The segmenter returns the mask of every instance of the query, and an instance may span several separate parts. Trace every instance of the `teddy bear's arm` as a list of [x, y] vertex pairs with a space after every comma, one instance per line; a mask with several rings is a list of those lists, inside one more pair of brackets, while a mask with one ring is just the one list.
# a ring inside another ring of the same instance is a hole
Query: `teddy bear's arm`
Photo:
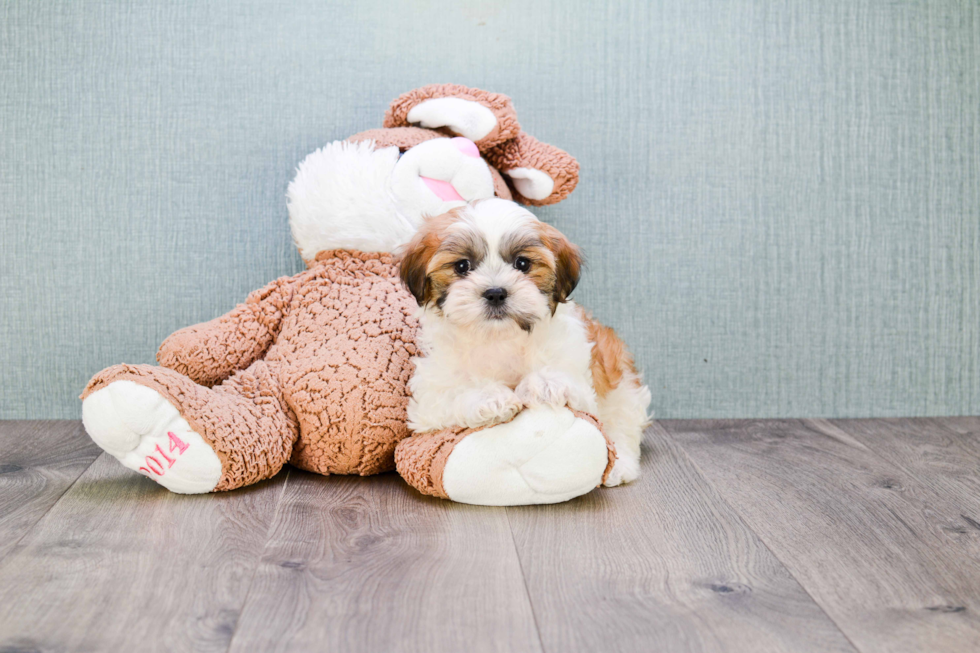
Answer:
[[416, 125], [431, 129], [444, 129], [454, 135], [463, 136], [475, 142], [481, 151], [515, 137], [521, 131], [510, 97], [456, 84], [432, 84], [405, 93], [394, 101], [386, 113], [382, 126], [389, 128]]
[[246, 368], [264, 354], [278, 334], [281, 322], [291, 299], [294, 281], [290, 278], [281, 278], [250, 294], [246, 300], [224, 315], [207, 322], [183, 328], [169, 336], [161, 345], [157, 354], [159, 364], [182, 374], [199, 384], [210, 387], [222, 381], [236, 371]]

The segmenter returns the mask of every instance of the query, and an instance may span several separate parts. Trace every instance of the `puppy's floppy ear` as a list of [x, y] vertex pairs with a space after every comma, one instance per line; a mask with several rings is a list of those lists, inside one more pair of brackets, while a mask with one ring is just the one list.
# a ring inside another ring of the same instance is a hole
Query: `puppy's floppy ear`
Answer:
[[400, 264], [400, 277], [404, 285], [413, 295], [421, 307], [431, 299], [432, 285], [427, 272], [430, 261], [440, 248], [444, 236], [451, 224], [460, 219], [464, 212], [464, 207], [459, 207], [437, 216], [427, 218], [410, 242], [403, 246], [399, 252]]
[[429, 299], [429, 285], [427, 277], [427, 267], [431, 258], [438, 247], [438, 241], [430, 231], [423, 226], [410, 242], [406, 244], [401, 252], [400, 261], [400, 277], [403, 284], [413, 295], [420, 306], [424, 305]]
[[580, 249], [569, 241], [564, 235], [551, 225], [541, 222], [538, 227], [541, 238], [546, 247], [555, 255], [555, 276], [554, 299], [555, 303], [562, 303], [566, 301], [579, 282], [580, 272], [583, 263], [583, 259]]

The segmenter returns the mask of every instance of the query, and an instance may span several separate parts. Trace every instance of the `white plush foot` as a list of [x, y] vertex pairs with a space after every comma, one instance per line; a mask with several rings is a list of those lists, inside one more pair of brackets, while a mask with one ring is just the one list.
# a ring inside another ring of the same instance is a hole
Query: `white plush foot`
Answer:
[[634, 481], [639, 475], [640, 471], [639, 458], [630, 454], [618, 452], [618, 457], [604, 484], [607, 487], [611, 487]]
[[186, 494], [212, 492], [222, 474], [220, 461], [215, 453], [181, 416], [178, 410], [156, 391], [131, 381], [121, 380], [112, 383], [88, 396], [83, 402], [83, 423], [93, 441], [116, 458], [126, 467], [149, 477], [172, 492]]
[[471, 504], [500, 506], [557, 503], [585, 494], [599, 485], [608, 461], [606, 442], [601, 432], [590, 422], [577, 418], [566, 408], [539, 407], [525, 410], [511, 421], [469, 435], [456, 445], [449, 457], [443, 472], [443, 487], [451, 500]]

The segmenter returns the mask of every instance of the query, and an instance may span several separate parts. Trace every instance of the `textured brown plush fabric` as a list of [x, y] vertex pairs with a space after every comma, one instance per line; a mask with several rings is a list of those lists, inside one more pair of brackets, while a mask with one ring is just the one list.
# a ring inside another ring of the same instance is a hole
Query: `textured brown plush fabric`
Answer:
[[393, 101], [384, 117], [383, 126], [387, 128], [409, 126], [407, 116], [411, 109], [425, 100], [452, 97], [476, 102], [489, 108], [497, 117], [497, 124], [488, 135], [476, 142], [481, 151], [515, 137], [521, 131], [511, 99], [507, 96], [455, 84], [431, 84], [408, 92]]
[[516, 189], [512, 189], [515, 201], [530, 205], [549, 205], [559, 202], [569, 195], [577, 185], [579, 176], [579, 165], [573, 157], [559, 148], [541, 142], [522, 131], [517, 137], [483, 152], [484, 156], [491, 165], [504, 173], [514, 168], [523, 167], [538, 169], [548, 174], [554, 181], [554, 188], [550, 196], [542, 200], [533, 200], [523, 197]]
[[411, 357], [415, 354], [416, 302], [401, 285], [392, 255], [335, 250], [318, 254], [306, 272], [273, 282], [221, 318], [179, 331], [164, 342], [158, 358], [163, 367], [144, 365], [116, 365], [97, 374], [85, 389], [82, 399], [114, 380], [127, 379], [151, 388], [165, 396], [220, 457], [223, 473], [216, 490], [234, 489], [272, 476], [287, 462], [317, 473], [372, 474], [393, 469], [395, 444], [406, 436], [407, 383], [412, 370]]
[[[456, 428], [430, 433], [414, 434], [398, 443], [395, 453], [396, 469], [403, 479], [422, 494], [446, 499], [450, 498], [443, 487], [443, 473], [448, 459], [457, 444], [465, 438], [488, 427], [481, 427], [476, 429]], [[598, 420], [593, 415], [572, 409], [574, 415], [593, 424], [602, 434], [606, 442], [607, 450], [607, 464], [600, 482], [605, 482], [616, 460], [615, 446], [607, 436]]]
[[262, 356], [278, 334], [284, 313], [292, 297], [293, 285], [289, 278], [275, 280], [263, 288], [252, 292], [244, 302], [225, 315], [204, 323], [183, 328], [172, 334], [161, 344], [156, 357], [159, 364], [188, 377], [195, 382], [209, 387], [224, 380], [236, 370], [243, 369]]
[[278, 340], [288, 346], [270, 348], [269, 356], [282, 357], [289, 362], [283, 374], [288, 400], [299, 421], [301, 434], [290, 463], [314, 472], [368, 475], [394, 469], [394, 450], [397, 442], [407, 436], [407, 384], [413, 370], [410, 358], [416, 354], [416, 302], [400, 283], [397, 267], [391, 254], [336, 251], [319, 253], [296, 292], [291, 307], [300, 317], [285, 324]]
[[374, 140], [377, 148], [397, 147], [403, 152], [423, 142], [437, 138], [449, 137], [438, 131], [416, 127], [397, 127], [395, 128], [382, 128], [363, 131], [347, 139], [350, 143], [368, 140]]
[[513, 200], [513, 195], [511, 190], [506, 181], [497, 169], [492, 166], [488, 166], [493, 182], [495, 194], [498, 198], [509, 200]]
[[401, 441], [396, 448], [395, 456], [396, 468], [400, 476], [410, 485], [423, 494], [448, 499], [442, 483], [443, 472], [448, 457], [458, 442], [475, 431], [474, 429], [449, 429], [437, 432], [413, 435]]

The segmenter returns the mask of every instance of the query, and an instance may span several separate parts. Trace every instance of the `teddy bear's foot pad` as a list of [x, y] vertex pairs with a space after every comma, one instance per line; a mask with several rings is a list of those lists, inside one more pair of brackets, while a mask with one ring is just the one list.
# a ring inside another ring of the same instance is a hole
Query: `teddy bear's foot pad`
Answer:
[[114, 456], [126, 467], [149, 477], [172, 492], [184, 494], [207, 493], [214, 489], [222, 474], [221, 463], [217, 455], [198, 433], [194, 431], [171, 403], [155, 390], [128, 380], [118, 380], [91, 394], [83, 402], [83, 423], [91, 438], [108, 453]]
[[519, 505], [557, 503], [585, 494], [600, 484], [607, 464], [607, 443], [601, 432], [593, 423], [577, 417], [569, 410], [542, 406], [525, 410], [512, 421], [473, 433], [458, 443], [446, 462], [442, 482], [448, 497], [459, 502], [483, 505]]

